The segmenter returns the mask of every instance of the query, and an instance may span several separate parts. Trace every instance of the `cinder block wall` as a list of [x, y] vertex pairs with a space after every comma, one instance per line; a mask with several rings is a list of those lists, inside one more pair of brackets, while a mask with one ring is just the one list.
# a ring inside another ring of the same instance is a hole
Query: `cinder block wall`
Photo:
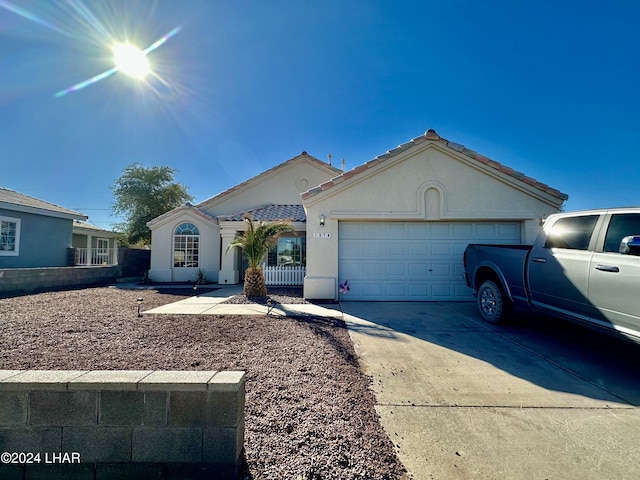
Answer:
[[76, 286], [112, 283], [117, 279], [119, 270], [117, 266], [78, 266], [74, 267], [21, 268], [0, 269], [0, 294], [31, 292], [38, 290], [43, 290]]
[[241, 464], [244, 439], [245, 372], [237, 371], [22, 371], [0, 370], [0, 475], [2, 479], [46, 478], [102, 479], [113, 478], [237, 478]]

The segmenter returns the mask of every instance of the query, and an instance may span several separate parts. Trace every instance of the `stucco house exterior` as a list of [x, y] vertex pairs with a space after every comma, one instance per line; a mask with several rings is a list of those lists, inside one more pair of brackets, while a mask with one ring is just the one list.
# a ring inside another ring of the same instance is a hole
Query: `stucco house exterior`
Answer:
[[[244, 230], [242, 214], [249, 211], [258, 220], [294, 219], [297, 243], [305, 259], [304, 296], [309, 299], [338, 299], [338, 284], [348, 279], [351, 289], [344, 300], [469, 300], [472, 293], [463, 282], [462, 253], [468, 243], [532, 243], [545, 217], [560, 210], [568, 195], [465, 147], [442, 138], [432, 129], [425, 133], [347, 172], [342, 172], [304, 153], [198, 205], [186, 205], [153, 220], [149, 225], [152, 230], [151, 277], [159, 281], [188, 280], [195, 268], [193, 252], [197, 254], [197, 267], [206, 268], [214, 281], [230, 284], [241, 281], [242, 266], [237, 252], [225, 250], [237, 232]], [[267, 260], [277, 263], [290, 261], [279, 249]], [[198, 248], [189, 253], [189, 242], [197, 241]]]
[[303, 153], [283, 163], [196, 205], [186, 204], [152, 220], [148, 225], [152, 232], [152, 242], [150, 278], [155, 281], [166, 282], [183, 282], [194, 281], [198, 269], [205, 269], [208, 281], [224, 284], [235, 284], [241, 281], [243, 272], [242, 255], [235, 249], [227, 250], [237, 233], [246, 230], [247, 225], [243, 218], [244, 213], [249, 213], [255, 221], [291, 220], [294, 233], [282, 237], [266, 264], [304, 263], [305, 242], [307, 226], [301, 198], [301, 193], [338, 175], [341, 171], [307, 154]]
[[5, 188], [0, 188], [0, 268], [26, 268], [67, 266], [69, 264], [68, 249], [72, 244], [73, 220], [87, 220], [87, 215]]

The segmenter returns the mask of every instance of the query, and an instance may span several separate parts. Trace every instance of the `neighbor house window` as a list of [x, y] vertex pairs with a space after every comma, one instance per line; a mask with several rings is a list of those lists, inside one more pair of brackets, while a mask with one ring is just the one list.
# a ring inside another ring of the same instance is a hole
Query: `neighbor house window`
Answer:
[[280, 237], [277, 242], [277, 244], [270, 249], [268, 253], [267, 262], [268, 266], [306, 266], [306, 237]]
[[199, 257], [199, 230], [193, 223], [182, 223], [175, 229], [174, 236], [174, 267], [198, 267]]
[[21, 220], [16, 218], [6, 217], [0, 217], [0, 256], [15, 256], [19, 255], [20, 231]]

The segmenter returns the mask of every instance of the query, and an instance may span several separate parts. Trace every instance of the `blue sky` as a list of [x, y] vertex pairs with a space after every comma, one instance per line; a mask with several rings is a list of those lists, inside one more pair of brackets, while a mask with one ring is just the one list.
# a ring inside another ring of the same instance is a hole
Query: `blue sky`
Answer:
[[[640, 204], [640, 2], [447, 0], [425, 1], [323, 0], [170, 1], [0, 0], [0, 185], [88, 214], [90, 222], [106, 229], [121, 219], [111, 216], [113, 182], [130, 163], [170, 166], [199, 202], [304, 151], [325, 161], [330, 152], [336, 165], [344, 157], [348, 170], [432, 128], [445, 138], [479, 152], [569, 194], [566, 210]], [[181, 30], [148, 55], [155, 76], [146, 84], [118, 72], [87, 87], [56, 98], [54, 94], [113, 67], [111, 46], [115, 40], [147, 47], [177, 27]]]

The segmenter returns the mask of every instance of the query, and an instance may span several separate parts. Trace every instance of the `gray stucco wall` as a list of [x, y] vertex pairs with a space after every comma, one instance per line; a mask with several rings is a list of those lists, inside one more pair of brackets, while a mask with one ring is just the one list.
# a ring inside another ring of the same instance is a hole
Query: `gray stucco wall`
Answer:
[[65, 219], [8, 210], [0, 209], [0, 216], [21, 219], [19, 251], [19, 256], [0, 256], [0, 268], [58, 267], [67, 265], [67, 247], [71, 247], [73, 222], [71, 219]]

